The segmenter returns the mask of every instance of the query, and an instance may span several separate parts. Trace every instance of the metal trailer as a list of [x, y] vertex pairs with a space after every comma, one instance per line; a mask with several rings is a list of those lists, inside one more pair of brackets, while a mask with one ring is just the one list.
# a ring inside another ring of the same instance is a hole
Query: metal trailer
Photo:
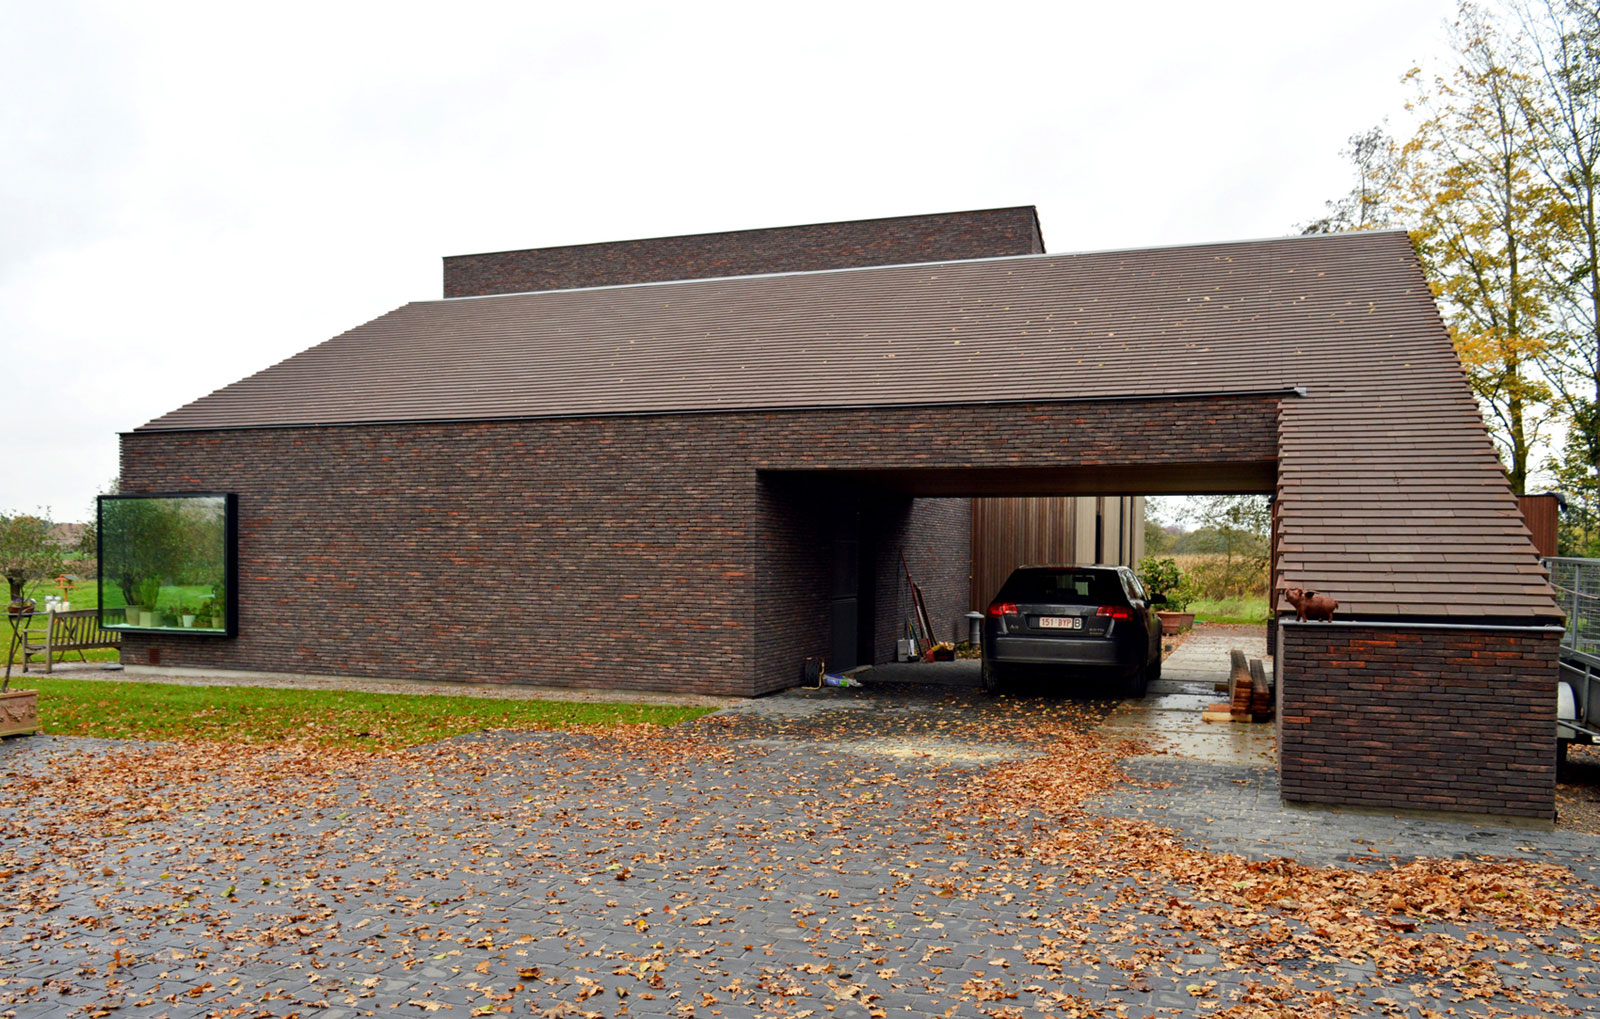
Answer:
[[1543, 560], [1558, 598], [1567, 614], [1566, 631], [1561, 643], [1561, 661], [1556, 720], [1558, 761], [1564, 762], [1567, 748], [1573, 742], [1593, 744], [1600, 735], [1600, 559], [1550, 557]]

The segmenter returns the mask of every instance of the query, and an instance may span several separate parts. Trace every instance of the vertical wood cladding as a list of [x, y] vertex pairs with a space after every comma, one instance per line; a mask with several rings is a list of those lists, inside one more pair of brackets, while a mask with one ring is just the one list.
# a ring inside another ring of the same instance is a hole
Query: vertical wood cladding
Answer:
[[1291, 801], [1476, 812], [1548, 818], [1554, 815], [1555, 748], [1554, 731], [1559, 633], [1516, 630], [1317, 625], [1284, 624], [1279, 635], [1279, 698], [1280, 772], [1284, 798]]
[[1540, 557], [1553, 557], [1558, 555], [1559, 497], [1551, 492], [1531, 495], [1520, 495], [1516, 497], [1519, 509], [1528, 528], [1534, 547]]
[[[239, 637], [230, 639], [127, 634], [124, 660], [142, 664], [153, 650], [170, 666], [750, 695], [794, 684], [802, 658], [828, 652], [829, 558], [819, 506], [828, 485], [855, 484], [851, 471], [1061, 469], [1125, 464], [1175, 468], [1190, 462], [1270, 462], [1275, 448], [1275, 400], [1218, 398], [1117, 403], [943, 407], [132, 433], [122, 439], [123, 492], [229, 491], [239, 496]], [[966, 539], [964, 511], [931, 499], [908, 509], [906, 547], [934, 564], [960, 558], [951, 542]], [[950, 626], [944, 583], [965, 600], [965, 569], [952, 576], [921, 576], [940, 627]]]
[[[1107, 497], [1034, 497], [986, 498], [973, 500], [971, 529], [972, 575], [969, 597], [972, 608], [983, 610], [1013, 570], [1022, 565], [1099, 563], [1136, 566], [1143, 555], [1144, 498], [1139, 496]], [[1118, 541], [1104, 540], [1100, 549], [1094, 549], [1094, 528], [1099, 505], [1116, 504], [1121, 525]], [[1080, 544], [1093, 551], [1080, 555]]]
[[1034, 208], [1024, 207], [808, 225], [453, 256], [444, 258], [444, 296], [449, 298], [664, 281], [931, 262], [1041, 253], [1045, 252]]

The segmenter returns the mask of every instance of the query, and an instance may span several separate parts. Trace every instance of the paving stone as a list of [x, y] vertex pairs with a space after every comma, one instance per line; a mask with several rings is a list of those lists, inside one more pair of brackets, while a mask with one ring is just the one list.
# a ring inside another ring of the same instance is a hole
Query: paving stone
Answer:
[[[916, 825], [917, 807], [988, 767], [1035, 756], [1039, 749], [1007, 735], [1009, 726], [1061, 704], [1033, 697], [987, 698], [957, 685], [928, 690], [880, 685], [857, 691], [798, 691], [740, 704], [700, 724], [738, 746], [739, 767], [690, 760], [669, 775], [624, 756], [610, 763], [620, 780], [604, 789], [561, 789], [561, 771], [580, 768], [588, 738], [571, 734], [474, 733], [459, 744], [530, 761], [523, 782], [447, 775], [452, 799], [429, 814], [429, 828], [390, 842], [362, 820], [375, 804], [407, 801], [418, 776], [384, 774], [365, 798], [352, 785], [297, 817], [277, 818], [268, 804], [250, 806], [227, 822], [260, 838], [225, 877], [213, 851], [180, 842], [195, 815], [148, 831], [149, 849], [116, 861], [123, 888], [67, 887], [69, 905], [47, 914], [19, 914], [0, 933], [0, 1001], [20, 977], [42, 982], [16, 1015], [60, 1015], [100, 994], [113, 933], [139, 949], [119, 1015], [204, 1014], [183, 992], [211, 981], [204, 1004], [231, 979], [253, 1011], [281, 1014], [327, 999], [325, 1014], [427, 1015], [411, 999], [450, 1004], [456, 1016], [521, 981], [516, 1014], [576, 1000], [580, 974], [608, 988], [590, 1001], [610, 1015], [618, 984], [630, 987], [629, 1015], [666, 1015], [710, 992], [723, 1016], [768, 1016], [766, 978], [792, 981], [817, 1016], [848, 1016], [860, 1003], [834, 999], [828, 981], [861, 983], [890, 1015], [979, 1017], [999, 1004], [1030, 1011], [1034, 985], [1103, 1005], [1120, 998], [1131, 1014], [1195, 1014], [1196, 998], [1164, 971], [1141, 993], [1115, 961], [1137, 958], [1130, 935], [1156, 939], [1167, 959], [1217, 982], [1214, 997], [1236, 987], [1223, 947], [1187, 937], [1171, 919], [1123, 901], [1121, 879], [1059, 889], [1047, 868], [1001, 851], [996, 821], [967, 816], [957, 845]], [[1560, 833], [1286, 810], [1270, 767], [1247, 762], [1197, 762], [1168, 755], [1125, 762], [1134, 782], [1090, 802], [1092, 811], [1155, 820], [1198, 848], [1330, 865], [1374, 867], [1396, 858], [1488, 853], [1592, 865], [1596, 842]], [[139, 918], [170, 901], [162, 874], [176, 853], [197, 872], [182, 884], [238, 888], [239, 900], [227, 904], [232, 932], [285, 922], [311, 870], [336, 879], [338, 892], [319, 896], [314, 936], [194, 954], [214, 933], [203, 923], [163, 924]], [[1530, 990], [1559, 990], [1568, 977], [1593, 995], [1594, 973], [1577, 974], [1577, 947], [1508, 936], [1502, 971]], [[1020, 915], [1028, 908], [1074, 912], [1101, 962], [1067, 960], [1059, 973], [1025, 959], [1041, 938]], [[0, 745], [0, 768], [39, 775], [68, 753], [102, 753], [119, 742], [55, 738]], [[989, 891], [943, 899], [925, 882], [956, 868], [965, 876], [1024, 869], [1042, 884], [1007, 885], [1011, 903]], [[1383, 1014], [1373, 999], [1415, 1000], [1404, 986], [1362, 989], [1349, 1014]], [[661, 952], [660, 989], [636, 972], [617, 976], [619, 951], [639, 960]], [[977, 1003], [961, 990], [966, 979], [999, 980], [1016, 998]], [[1321, 973], [1342, 984], [1379, 979], [1371, 964], [1340, 961]], [[1204, 679], [1168, 680], [1171, 706], [1205, 699]], [[1069, 702], [1087, 726], [1113, 710], [1108, 701]], [[1451, 936], [1494, 934], [1487, 924], [1429, 925]], [[80, 992], [65, 999], [42, 987], [46, 977], [66, 977]], [[1309, 982], [1312, 969], [1290, 958], [1285, 970]], [[835, 799], [838, 812], [813, 810], [819, 797]], [[79, 966], [93, 963], [98, 983], [78, 977]], [[97, 917], [98, 929], [78, 929], [77, 917]], [[736, 976], [750, 996], [723, 990]], [[149, 1009], [133, 1003], [150, 992], [159, 995]], [[177, 1010], [158, 997], [179, 994]]]

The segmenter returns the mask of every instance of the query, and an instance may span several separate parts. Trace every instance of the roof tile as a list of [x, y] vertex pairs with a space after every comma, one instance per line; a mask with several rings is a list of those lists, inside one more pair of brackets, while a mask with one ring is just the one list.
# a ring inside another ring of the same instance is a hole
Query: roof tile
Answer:
[[142, 431], [347, 423], [1146, 398], [1205, 393], [1303, 391], [1280, 401], [1280, 584], [1325, 590], [1356, 616], [1470, 616], [1527, 620], [1561, 617], [1407, 236], [1398, 231], [1143, 250], [1009, 258], [508, 295], [412, 303], [151, 422]]

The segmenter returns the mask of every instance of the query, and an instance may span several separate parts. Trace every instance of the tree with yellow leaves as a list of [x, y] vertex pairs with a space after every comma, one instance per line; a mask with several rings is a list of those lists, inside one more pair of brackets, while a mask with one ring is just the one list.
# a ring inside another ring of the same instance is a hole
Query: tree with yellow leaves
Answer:
[[1539, 168], [1552, 197], [1546, 214], [1555, 234], [1553, 257], [1543, 268], [1550, 293], [1551, 318], [1562, 339], [1555, 351], [1558, 371], [1550, 378], [1569, 414], [1570, 424], [1564, 468], [1584, 465], [1591, 484], [1600, 465], [1600, 435], [1595, 434], [1600, 400], [1600, 51], [1600, 8], [1580, 0], [1524, 0], [1517, 9], [1522, 37], [1527, 41], [1537, 102], [1530, 104], [1528, 115], [1538, 139]]
[[1549, 320], [1549, 281], [1542, 269], [1551, 259], [1556, 240], [1550, 214], [1552, 191], [1541, 169], [1536, 119], [1543, 115], [1540, 96], [1514, 43], [1470, 0], [1462, 4], [1451, 37], [1458, 64], [1453, 72], [1426, 80], [1418, 70], [1407, 76], [1416, 91], [1410, 107], [1423, 118], [1415, 134], [1400, 150], [1396, 205], [1408, 222], [1473, 388], [1484, 407], [1515, 492], [1524, 492], [1534, 449], [1555, 421], [1550, 382], [1562, 346]]

